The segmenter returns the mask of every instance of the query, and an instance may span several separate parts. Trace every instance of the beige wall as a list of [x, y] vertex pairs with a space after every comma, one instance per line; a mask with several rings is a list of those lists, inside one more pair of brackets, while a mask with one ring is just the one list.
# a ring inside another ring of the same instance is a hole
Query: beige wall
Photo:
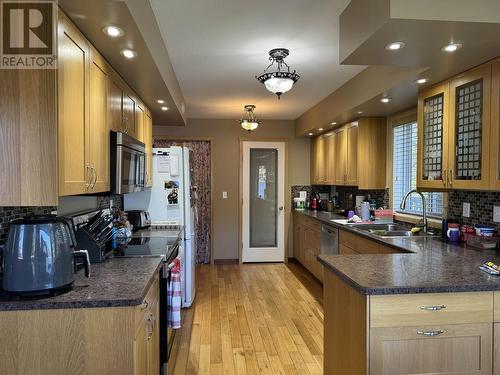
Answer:
[[[213, 202], [214, 216], [214, 241], [215, 259], [238, 259], [238, 222], [239, 168], [239, 137], [266, 138], [285, 138], [289, 139], [288, 155], [289, 175], [287, 190], [287, 198], [290, 202], [290, 185], [309, 185], [309, 139], [295, 138], [295, 127], [293, 121], [275, 121], [267, 120], [256, 130], [250, 134], [242, 129], [236, 120], [205, 120], [197, 119], [188, 121], [187, 127], [169, 127], [155, 126], [153, 130], [154, 136], [161, 136], [185, 138], [213, 138], [214, 182]], [[222, 199], [222, 191], [228, 192], [228, 199]]]

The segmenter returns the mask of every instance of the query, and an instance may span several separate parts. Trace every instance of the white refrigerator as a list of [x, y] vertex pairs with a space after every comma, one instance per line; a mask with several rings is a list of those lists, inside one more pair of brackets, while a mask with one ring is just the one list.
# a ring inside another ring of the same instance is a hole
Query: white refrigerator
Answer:
[[190, 154], [188, 148], [175, 146], [167, 148], [152, 148], [153, 181], [152, 188], [141, 192], [124, 194], [124, 211], [135, 209], [148, 210], [151, 220], [151, 229], [160, 229], [165, 226], [180, 225], [184, 226], [182, 246], [180, 250], [182, 295], [182, 307], [190, 307], [194, 301], [195, 293], [195, 272], [196, 250], [195, 222], [196, 218], [196, 199], [192, 195], [190, 176]]

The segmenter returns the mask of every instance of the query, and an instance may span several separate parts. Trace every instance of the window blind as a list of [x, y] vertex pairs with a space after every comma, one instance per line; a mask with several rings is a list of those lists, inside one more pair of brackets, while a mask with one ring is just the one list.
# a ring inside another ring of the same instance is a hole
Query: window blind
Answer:
[[[422, 212], [421, 201], [419, 196], [415, 194], [409, 197], [405, 210], [400, 210], [399, 207], [405, 193], [416, 188], [417, 172], [417, 152], [418, 132], [416, 121], [404, 124], [393, 127], [393, 204], [395, 211], [416, 214]], [[425, 195], [428, 215], [435, 216], [442, 216], [443, 210], [443, 193], [433, 192], [428, 192], [423, 194]]]

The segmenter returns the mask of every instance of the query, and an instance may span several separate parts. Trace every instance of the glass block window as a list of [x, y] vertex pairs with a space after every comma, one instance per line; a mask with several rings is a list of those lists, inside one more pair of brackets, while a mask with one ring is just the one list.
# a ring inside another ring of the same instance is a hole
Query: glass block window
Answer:
[[[404, 211], [399, 209], [402, 200], [406, 192], [416, 188], [417, 172], [417, 153], [418, 129], [416, 121], [404, 124], [393, 127], [393, 204], [395, 211], [413, 214], [419, 214], [422, 210], [420, 197], [417, 194], [410, 196]], [[443, 193], [435, 192], [428, 192], [424, 193], [426, 198], [427, 212], [430, 216], [442, 217], [443, 209]]]
[[473, 82], [457, 87], [456, 92], [455, 131], [456, 135], [455, 144], [456, 159], [455, 174], [455, 179], [462, 180], [477, 180], [481, 179], [481, 163], [482, 141], [482, 115], [483, 83], [481, 79]]
[[444, 97], [442, 93], [424, 100], [423, 133], [423, 174], [422, 178], [425, 180], [442, 180], [443, 134], [443, 113]]

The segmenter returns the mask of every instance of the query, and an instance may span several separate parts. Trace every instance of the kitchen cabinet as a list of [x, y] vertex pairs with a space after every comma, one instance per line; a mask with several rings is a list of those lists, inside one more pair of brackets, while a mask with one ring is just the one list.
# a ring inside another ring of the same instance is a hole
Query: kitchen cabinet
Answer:
[[345, 185], [347, 164], [346, 160], [347, 154], [347, 141], [346, 128], [342, 127], [335, 131], [333, 136], [334, 138], [334, 154], [336, 166], [335, 171], [335, 185]]
[[496, 59], [492, 65], [492, 81], [491, 104], [491, 139], [490, 144], [491, 158], [489, 158], [490, 164], [490, 188], [493, 190], [500, 190], [500, 59]]
[[90, 46], [86, 39], [72, 23], [60, 12], [58, 38], [58, 150], [59, 196], [74, 195], [87, 193], [91, 180], [92, 175], [88, 164], [89, 136], [90, 123], [89, 118], [89, 80]]
[[108, 99], [107, 95], [110, 69], [102, 56], [93, 48], [91, 48], [90, 79], [89, 91], [90, 95], [89, 101], [90, 113], [89, 140], [88, 149], [88, 159], [87, 164], [91, 174], [91, 179], [88, 191], [94, 193], [105, 192], [110, 190], [110, 171], [109, 167], [110, 149], [110, 142], [108, 116]]
[[312, 184], [318, 185], [325, 184], [326, 180], [326, 152], [325, 137], [322, 135], [317, 137], [313, 138], [312, 142], [311, 163], [311, 178]]
[[479, 324], [456, 324], [452, 325], [380, 328], [370, 329], [370, 375], [426, 374], [444, 374], [448, 375], [455, 374], [482, 375], [491, 374], [492, 364], [491, 351], [487, 349], [492, 347], [492, 333], [491, 324], [487, 323]]
[[321, 225], [319, 221], [305, 216], [299, 213], [294, 213], [293, 221], [294, 229], [294, 240], [294, 257], [319, 280], [322, 281], [323, 277], [323, 267], [316, 258], [320, 253]]
[[122, 86], [117, 78], [115, 78], [115, 75], [110, 75], [108, 82], [108, 108], [109, 112], [108, 115], [108, 119], [110, 130], [117, 132], [123, 132], [126, 130], [123, 120], [122, 110], [123, 92]]
[[351, 124], [346, 127], [346, 140], [347, 144], [346, 149], [347, 151], [345, 159], [346, 167], [346, 172], [345, 185], [352, 185], [350, 186], [358, 185], [357, 171], [358, 167], [357, 163], [358, 157], [358, 124]]
[[145, 112], [143, 108], [142, 109], [141, 104], [136, 105], [135, 127], [135, 138], [144, 143], [144, 130], [145, 116]]
[[146, 186], [150, 187], [152, 184], [153, 169], [152, 164], [152, 153], [153, 141], [152, 130], [153, 132], [152, 125], [152, 119], [151, 114], [148, 110], [145, 114], [144, 131], [144, 138], [143, 142], [145, 143], [146, 155]]
[[326, 143], [326, 184], [331, 185], [335, 185], [336, 175], [336, 167], [335, 144], [335, 140], [334, 133], [332, 132], [325, 135], [326, 139], [325, 141]]
[[132, 137], [137, 138], [136, 129], [136, 101], [132, 98], [130, 93], [124, 92], [123, 94], [122, 111], [123, 121], [123, 125], [125, 129], [124, 132]]
[[491, 63], [487, 63], [420, 92], [418, 102], [418, 150], [417, 187], [424, 189], [444, 189], [487, 190], [491, 187], [490, 176], [491, 172], [490, 159], [490, 118], [492, 111], [490, 107], [491, 93]]
[[339, 245], [341, 254], [382, 254], [401, 253], [402, 251], [398, 249], [387, 246], [379, 243], [375, 241], [345, 230], [339, 230]]

